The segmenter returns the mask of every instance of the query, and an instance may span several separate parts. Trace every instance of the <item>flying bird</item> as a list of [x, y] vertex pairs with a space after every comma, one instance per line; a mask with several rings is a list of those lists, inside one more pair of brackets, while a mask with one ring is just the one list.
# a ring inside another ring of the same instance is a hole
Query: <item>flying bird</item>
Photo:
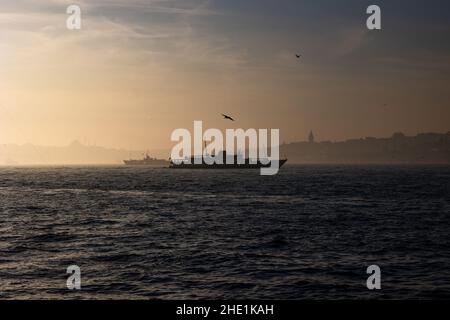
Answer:
[[296, 58], [299, 59], [303, 56], [300, 54], [296, 54]]
[[220, 114], [225, 118], [223, 119], [228, 120], [235, 121], [233, 118], [227, 115], [223, 114]]

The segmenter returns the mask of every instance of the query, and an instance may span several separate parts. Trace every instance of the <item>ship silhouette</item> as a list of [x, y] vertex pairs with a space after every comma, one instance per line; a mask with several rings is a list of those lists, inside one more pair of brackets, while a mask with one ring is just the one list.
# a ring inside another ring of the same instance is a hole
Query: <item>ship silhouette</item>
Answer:
[[[207, 155], [205, 156], [194, 156], [190, 158], [181, 159], [177, 160], [170, 159], [170, 163], [169, 167], [173, 169], [255, 169], [266, 168], [270, 167], [274, 161], [278, 161], [278, 167], [281, 168], [287, 161], [287, 159], [272, 160], [266, 159], [253, 159], [247, 158], [243, 159], [241, 155], [227, 155], [225, 151], [221, 151], [217, 157], [223, 159], [222, 163], [215, 163], [211, 164], [216, 157]], [[209, 161], [205, 161], [208, 159]]]
[[164, 166], [169, 165], [169, 161], [163, 159], [159, 159], [151, 157], [147, 154], [144, 155], [146, 156], [142, 159], [136, 160], [131, 159], [129, 160], [124, 160], [125, 165], [132, 166]]

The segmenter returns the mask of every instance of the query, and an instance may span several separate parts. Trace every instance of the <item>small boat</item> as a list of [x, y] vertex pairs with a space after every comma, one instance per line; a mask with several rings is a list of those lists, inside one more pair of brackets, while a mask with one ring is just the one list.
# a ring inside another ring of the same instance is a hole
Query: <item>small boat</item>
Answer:
[[132, 166], [165, 166], [169, 165], [169, 161], [161, 159], [150, 157], [147, 153], [144, 158], [139, 160], [131, 160], [133, 159], [128, 160], [124, 160], [125, 165]]

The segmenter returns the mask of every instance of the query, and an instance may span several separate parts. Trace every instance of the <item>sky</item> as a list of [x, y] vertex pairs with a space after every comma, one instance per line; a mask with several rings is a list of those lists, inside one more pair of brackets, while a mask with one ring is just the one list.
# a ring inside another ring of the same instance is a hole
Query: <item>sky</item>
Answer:
[[[312, 129], [318, 140], [340, 140], [370, 136], [384, 137], [398, 131], [411, 135], [421, 132], [450, 132], [450, 2], [443, 0], [422, 1], [414, 0], [344, 0], [147, 0], [0, 0], [0, 144], [68, 145], [73, 140], [110, 147], [132, 149], [171, 148], [170, 134], [177, 128], [192, 129], [194, 120], [203, 120], [205, 128], [278, 128], [283, 142], [304, 141]], [[66, 9], [69, 4], [79, 5], [82, 11], [82, 30], [68, 30]], [[375, 3], [382, 9], [382, 30], [368, 30], [366, 8]], [[231, 114], [237, 121], [233, 123], [222, 120], [220, 113]], [[296, 52], [302, 54], [301, 60], [295, 57]]]

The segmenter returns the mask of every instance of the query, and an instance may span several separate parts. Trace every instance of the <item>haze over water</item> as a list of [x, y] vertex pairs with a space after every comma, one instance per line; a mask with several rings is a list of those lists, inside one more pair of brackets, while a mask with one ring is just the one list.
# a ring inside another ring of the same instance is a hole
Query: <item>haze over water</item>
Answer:
[[[380, 29], [367, 28], [369, 0], [127, 0], [0, 0], [0, 299], [104, 299], [197, 299], [336, 299], [341, 298], [450, 299], [450, 89], [450, 2], [442, 0], [377, 0]], [[281, 156], [290, 160], [277, 176], [261, 177], [258, 171], [177, 170], [118, 166], [126, 159], [140, 159], [147, 149], [152, 157], [168, 159], [175, 143], [170, 138], [175, 130], [185, 128], [192, 133], [194, 121], [202, 121], [204, 129], [279, 129]], [[382, 271], [382, 291], [369, 291], [366, 286], [367, 266], [378, 265]], [[81, 269], [81, 291], [67, 290], [67, 266], [78, 265]], [[67, 27], [68, 5], [78, 5], [80, 28]], [[294, 163], [361, 163], [365, 165], [294, 165]], [[52, 166], [53, 164], [115, 164], [110, 166]], [[367, 163], [398, 163], [390, 166], [374, 166]], [[448, 165], [418, 165], [435, 162]]]
[[[441, 0], [376, 1], [382, 12], [382, 30], [368, 30], [366, 24], [369, 1], [347, 0], [343, 3], [332, 0], [211, 0], [111, 1], [97, 0], [2, 0], [0, 6], [0, 144], [30, 144], [44, 146], [65, 146], [75, 140], [112, 148], [129, 150], [170, 149], [173, 145], [170, 140], [171, 133], [178, 128], [192, 128], [193, 120], [202, 120], [207, 128], [280, 128], [282, 142], [302, 141], [312, 129], [317, 135], [317, 141], [331, 141], [362, 137], [388, 137], [399, 130], [409, 136], [422, 132], [449, 132], [450, 45], [448, 40], [450, 15], [450, 2]], [[67, 7], [71, 4], [80, 5], [82, 24], [80, 31], [66, 29]], [[221, 112], [230, 115], [237, 120], [234, 124], [222, 121]], [[40, 157], [36, 156], [33, 163], [40, 163]]]

